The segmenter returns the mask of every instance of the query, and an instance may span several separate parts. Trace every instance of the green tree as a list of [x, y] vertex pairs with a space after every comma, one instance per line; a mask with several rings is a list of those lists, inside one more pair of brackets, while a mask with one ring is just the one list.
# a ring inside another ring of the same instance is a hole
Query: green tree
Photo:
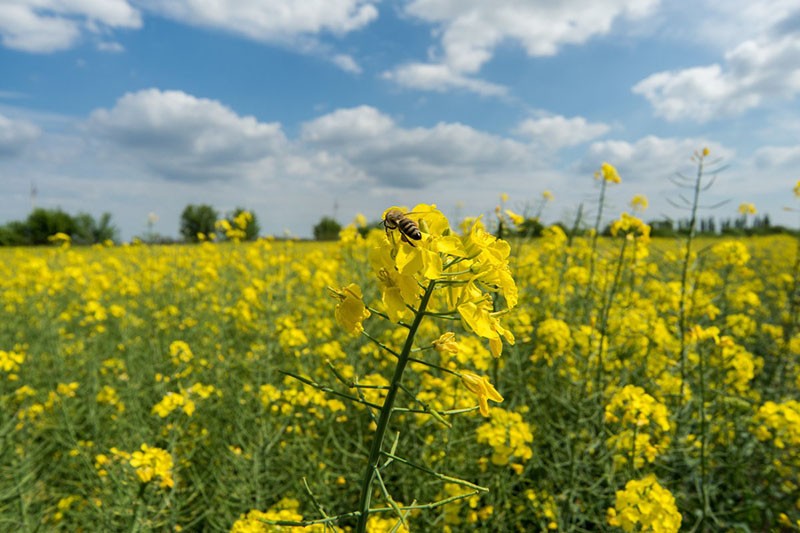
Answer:
[[341, 229], [341, 225], [333, 218], [325, 216], [320, 221], [313, 229], [314, 238], [317, 240], [337, 240]]
[[181, 214], [180, 233], [186, 242], [199, 242], [198, 234], [201, 233], [208, 235], [215, 231], [215, 227], [218, 217], [217, 211], [209, 205], [205, 204], [198, 205], [188, 204]]
[[60, 209], [51, 209], [37, 208], [30, 213], [25, 223], [29, 244], [48, 244], [48, 237], [60, 232], [72, 236], [76, 230], [76, 223], [74, 218]]
[[0, 227], [0, 246], [18, 246], [30, 244], [26, 223], [20, 221], [12, 221]]
[[112, 215], [108, 212], [104, 212], [97, 221], [89, 213], [80, 213], [74, 218], [75, 224], [75, 231], [74, 240], [77, 242], [90, 244], [101, 243], [107, 240], [115, 240], [118, 234], [117, 228], [111, 223]]
[[260, 226], [256, 214], [252, 211], [247, 210], [241, 207], [237, 207], [226, 217], [232, 227], [236, 227], [235, 220], [241, 213], [247, 211], [252, 215], [244, 229], [245, 233], [245, 237], [244, 240], [248, 241], [252, 241], [258, 238], [260, 231]]

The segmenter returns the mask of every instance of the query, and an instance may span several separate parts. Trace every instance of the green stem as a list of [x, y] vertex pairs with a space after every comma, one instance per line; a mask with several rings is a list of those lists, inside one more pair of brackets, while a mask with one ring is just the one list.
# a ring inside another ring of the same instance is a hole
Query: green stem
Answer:
[[698, 163], [697, 173], [694, 185], [689, 232], [686, 240], [684, 257], [682, 262], [678, 324], [680, 347], [680, 368], [681, 380], [678, 401], [678, 405], [682, 407], [687, 374], [686, 366], [688, 346], [687, 348], [688, 316], [687, 304], [689, 271], [692, 252], [692, 245], [695, 237], [700, 193], [704, 167], [704, 161], [701, 157]]
[[378, 419], [376, 430], [371, 447], [367, 467], [362, 482], [362, 486], [358, 508], [359, 516], [356, 528], [356, 533], [365, 533], [369, 511], [372, 492], [372, 486], [381, 456], [384, 438], [387, 431], [395, 400], [400, 387], [402, 376], [409, 360], [409, 355], [413, 346], [414, 337], [424, 317], [424, 312], [431, 297], [436, 283], [437, 282], [431, 279], [423, 295], [416, 315], [407, 335], [405, 343], [398, 359], [394, 374]]

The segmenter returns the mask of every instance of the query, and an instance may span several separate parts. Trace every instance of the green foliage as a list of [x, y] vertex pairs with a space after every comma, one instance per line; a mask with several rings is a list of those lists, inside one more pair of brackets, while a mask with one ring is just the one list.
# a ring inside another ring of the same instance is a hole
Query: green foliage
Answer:
[[65, 212], [60, 209], [52, 209], [36, 208], [28, 217], [26, 221], [26, 230], [28, 237], [28, 243], [33, 244], [48, 244], [48, 237], [60, 232], [72, 236], [75, 232], [77, 226], [75, 219]]
[[242, 240], [249, 241], [253, 241], [257, 239], [261, 230], [257, 216], [253, 211], [247, 210], [241, 207], [237, 207], [226, 217], [231, 226], [235, 226], [235, 219], [241, 214], [246, 211], [250, 213], [251, 217], [244, 228], [245, 236]]
[[113, 241], [117, 239], [118, 232], [117, 228], [111, 223], [112, 215], [108, 212], [104, 212], [101, 216], [99, 220], [95, 220], [90, 214], [84, 213], [80, 213], [74, 218], [75, 224], [75, 230], [73, 240], [77, 243], [91, 244], [96, 243], [101, 243], [109, 240]]
[[73, 216], [60, 209], [53, 209], [37, 208], [31, 212], [25, 221], [13, 221], [0, 228], [0, 245], [41, 245], [50, 243], [49, 237], [58, 233], [63, 233], [70, 236], [74, 242], [81, 244], [93, 244], [116, 239], [119, 231], [112, 223], [112, 214], [107, 212], [102, 214], [99, 220], [95, 220], [89, 213], [83, 213]]
[[340, 223], [339, 223], [333, 218], [325, 216], [321, 219], [319, 223], [314, 226], [313, 233], [315, 240], [322, 241], [328, 241], [337, 239], [342, 228]]
[[522, 224], [518, 225], [517, 230], [518, 236], [525, 237], [541, 237], [544, 226], [538, 218], [525, 218]]
[[215, 225], [218, 219], [218, 213], [212, 206], [205, 204], [196, 205], [190, 204], [185, 207], [180, 218], [180, 235], [188, 242], [199, 242], [199, 234], [209, 235], [215, 231]]

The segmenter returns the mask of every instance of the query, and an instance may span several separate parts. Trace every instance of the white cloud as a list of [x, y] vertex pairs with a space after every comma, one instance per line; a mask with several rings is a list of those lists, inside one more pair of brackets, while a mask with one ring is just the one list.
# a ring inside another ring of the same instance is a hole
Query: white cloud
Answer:
[[782, 169], [787, 174], [787, 179], [796, 178], [797, 170], [800, 166], [800, 145], [792, 146], [767, 146], [759, 148], [755, 153], [754, 161], [757, 167], [762, 168], [773, 168]]
[[329, 32], [336, 34], [343, 34], [362, 28], [377, 18], [378, 12], [374, 4], [376, 0], [308, 0], [298, 1], [276, 0], [238, 0], [234, 2], [210, 2], [203, 0], [146, 0], [141, 3], [151, 11], [190, 25], [222, 29], [260, 42], [288, 42], [300, 36]]
[[124, 95], [111, 110], [99, 109], [91, 114], [88, 125], [90, 130], [99, 138], [108, 140], [166, 178], [177, 180], [199, 181], [237, 178], [247, 164], [263, 163], [286, 150], [287, 142], [279, 123], [263, 123], [250, 116], [243, 117], [216, 101], [200, 98], [178, 91], [163, 91], [150, 89]]
[[704, 122], [719, 117], [735, 115], [760, 106], [771, 100], [790, 100], [800, 93], [800, 33], [785, 35], [776, 39], [763, 38], [743, 42], [725, 55], [725, 63], [674, 71], [659, 72], [644, 79], [633, 87], [633, 92], [644, 96], [655, 109], [656, 114], [670, 121], [689, 120]]
[[40, 128], [31, 122], [24, 120], [14, 120], [0, 114], [0, 157], [17, 155], [27, 146], [39, 138], [41, 134]]
[[104, 52], [115, 53], [119, 53], [125, 50], [124, 46], [117, 42], [104, 42], [106, 41], [97, 43], [97, 49]]
[[529, 56], [553, 56], [565, 45], [581, 44], [596, 36], [608, 33], [617, 18], [638, 19], [650, 13], [658, 4], [658, 0], [575, 0], [555, 2], [544, 0], [521, 2], [517, 0], [413, 0], [405, 8], [406, 14], [435, 25], [437, 33], [441, 35], [441, 57], [432, 57], [430, 63], [409, 63], [385, 73], [384, 77], [406, 86], [429, 90], [445, 90], [461, 88], [484, 94], [502, 94], [496, 86], [472, 78], [493, 55], [496, 47], [505, 42], [512, 41], [521, 45]]
[[505, 87], [478, 79], [465, 76], [454, 70], [447, 64], [433, 64], [411, 63], [397, 67], [392, 70], [382, 73], [382, 78], [396, 83], [404, 87], [439, 92], [445, 92], [455, 89], [462, 89], [486, 96], [503, 96], [508, 92]]
[[47, 53], [70, 48], [76, 44], [84, 32], [100, 33], [117, 28], [140, 28], [142, 23], [140, 13], [125, 0], [84, 0], [68, 2], [53, 0], [12, 0], [0, 3], [0, 38], [6, 47], [33, 53]]
[[354, 58], [349, 55], [345, 54], [338, 54], [334, 55], [332, 59], [333, 63], [343, 70], [355, 74], [360, 74], [362, 71], [362, 69], [355, 60]]
[[555, 149], [582, 144], [605, 134], [611, 129], [608, 125], [601, 123], [589, 123], [582, 117], [567, 118], [559, 115], [527, 119], [521, 122], [514, 131], [519, 135], [530, 138], [534, 142]]
[[584, 172], [590, 173], [598, 169], [603, 161], [609, 162], [618, 169], [623, 181], [665, 183], [669, 186], [668, 177], [674, 175], [676, 170], [683, 169], [691, 165], [691, 157], [697, 151], [709, 147], [711, 160], [721, 159], [729, 162], [735, 155], [733, 151], [717, 143], [697, 138], [664, 138], [650, 135], [633, 142], [611, 140], [592, 143], [578, 167]]
[[390, 187], [415, 187], [441, 180], [455, 181], [477, 179], [489, 180], [493, 178], [520, 176], [538, 165], [530, 146], [520, 142], [489, 134], [459, 123], [441, 123], [429, 128], [402, 128], [390, 118], [372, 107], [362, 106], [356, 108], [339, 110], [311, 121], [303, 125], [301, 139], [307, 146], [340, 155], [370, 178]]

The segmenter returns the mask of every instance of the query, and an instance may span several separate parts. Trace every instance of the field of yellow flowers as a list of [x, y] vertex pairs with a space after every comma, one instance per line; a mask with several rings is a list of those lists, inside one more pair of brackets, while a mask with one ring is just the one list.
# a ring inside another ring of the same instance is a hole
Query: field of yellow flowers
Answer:
[[0, 530], [277, 532], [302, 523], [311, 531], [560, 531], [797, 530], [800, 518], [800, 308], [797, 242], [790, 237], [655, 240], [641, 220], [625, 214], [612, 225], [612, 238], [571, 237], [554, 225], [539, 239], [498, 240], [477, 220], [455, 227], [431, 205], [413, 208], [425, 238], [411, 243], [398, 229], [374, 228], [364, 237], [351, 225], [334, 244], [266, 240], [177, 246], [56, 247], [0, 250]]

